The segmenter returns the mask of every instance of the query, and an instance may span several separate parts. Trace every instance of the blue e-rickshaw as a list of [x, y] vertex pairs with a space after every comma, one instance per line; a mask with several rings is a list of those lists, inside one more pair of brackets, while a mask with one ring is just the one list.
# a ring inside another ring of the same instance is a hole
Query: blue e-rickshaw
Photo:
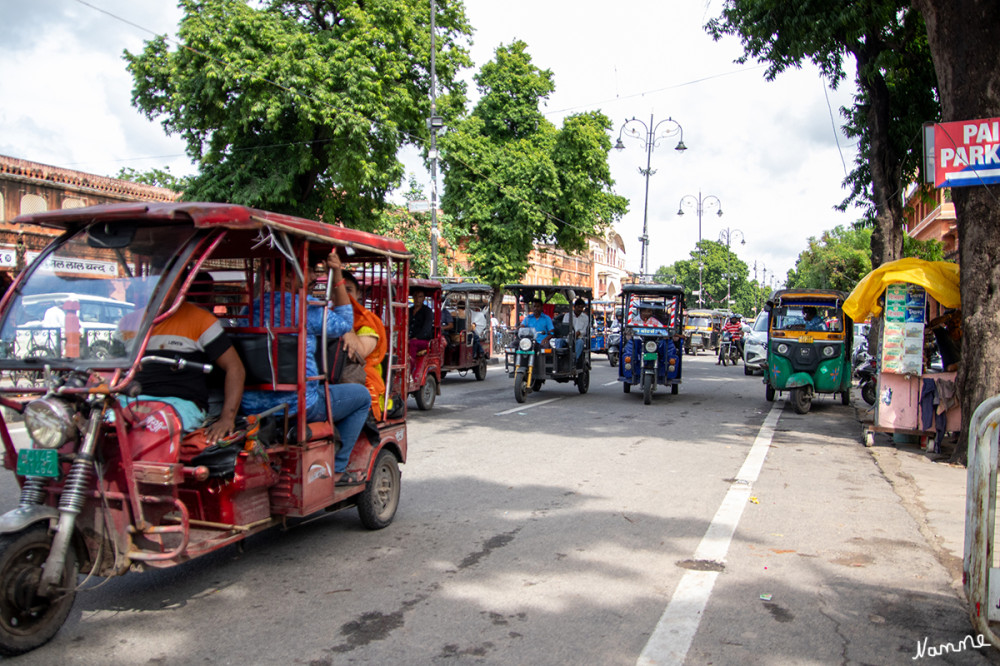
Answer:
[[629, 284], [623, 286], [621, 303], [624, 319], [619, 347], [619, 371], [618, 378], [622, 383], [624, 393], [630, 393], [633, 386], [641, 387], [644, 404], [649, 405], [657, 386], [670, 386], [672, 394], [677, 394], [681, 383], [684, 347], [683, 332], [683, 322], [684, 292], [682, 287], [674, 285]]

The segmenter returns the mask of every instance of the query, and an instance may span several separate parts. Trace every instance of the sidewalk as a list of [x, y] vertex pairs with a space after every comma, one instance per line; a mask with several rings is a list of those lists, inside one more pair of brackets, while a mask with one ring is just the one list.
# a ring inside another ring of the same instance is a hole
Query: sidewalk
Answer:
[[[967, 469], [963, 466], [947, 462], [954, 445], [943, 444], [946, 455], [928, 454], [917, 445], [894, 443], [891, 434], [876, 433], [873, 446], [869, 450], [886, 479], [890, 482], [903, 505], [914, 520], [939, 561], [951, 576], [954, 589], [961, 599], [965, 599], [962, 582]], [[860, 443], [864, 425], [872, 421], [872, 413], [863, 401], [855, 399]]]

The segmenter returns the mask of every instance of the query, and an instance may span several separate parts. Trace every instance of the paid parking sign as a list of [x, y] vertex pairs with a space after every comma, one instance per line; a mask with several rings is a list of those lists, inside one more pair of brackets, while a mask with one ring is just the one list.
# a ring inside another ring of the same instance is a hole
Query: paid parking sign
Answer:
[[933, 141], [926, 140], [928, 145], [933, 145], [933, 154], [927, 156], [934, 165], [928, 164], [928, 173], [933, 172], [935, 187], [954, 187], [1000, 183], [1000, 118], [938, 123], [927, 127], [933, 134]]

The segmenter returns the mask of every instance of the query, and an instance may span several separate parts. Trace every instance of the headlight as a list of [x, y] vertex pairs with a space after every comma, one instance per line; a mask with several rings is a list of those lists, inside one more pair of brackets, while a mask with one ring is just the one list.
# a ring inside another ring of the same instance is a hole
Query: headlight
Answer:
[[657, 343], [654, 341], [647, 341], [644, 346], [646, 351], [650, 353], [657, 351]]
[[830, 357], [834, 356], [836, 352], [836, 348], [832, 346], [825, 346], [822, 351], [823, 356]]
[[532, 339], [524, 337], [520, 339], [518, 343], [519, 348], [524, 351], [527, 351], [531, 349], [533, 345]]
[[789, 348], [787, 344], [783, 343], [782, 343], [777, 346], [777, 352], [780, 354], [784, 355], [788, 353]]
[[49, 449], [57, 449], [74, 437], [76, 433], [70, 409], [64, 401], [53, 398], [42, 398], [30, 402], [26, 407], [24, 413], [24, 420], [27, 431], [36, 448]]

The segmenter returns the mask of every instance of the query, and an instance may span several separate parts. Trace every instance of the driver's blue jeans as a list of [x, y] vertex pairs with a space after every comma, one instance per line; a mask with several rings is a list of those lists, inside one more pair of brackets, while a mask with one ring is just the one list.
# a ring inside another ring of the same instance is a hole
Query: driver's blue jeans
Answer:
[[[334, 471], [341, 474], [346, 470], [351, 452], [366, 421], [371, 402], [371, 396], [366, 387], [360, 384], [346, 383], [330, 385], [329, 389], [332, 417], [342, 440], [342, 445], [335, 457]], [[320, 399], [307, 410], [307, 421], [313, 422], [326, 420], [326, 400]]]

